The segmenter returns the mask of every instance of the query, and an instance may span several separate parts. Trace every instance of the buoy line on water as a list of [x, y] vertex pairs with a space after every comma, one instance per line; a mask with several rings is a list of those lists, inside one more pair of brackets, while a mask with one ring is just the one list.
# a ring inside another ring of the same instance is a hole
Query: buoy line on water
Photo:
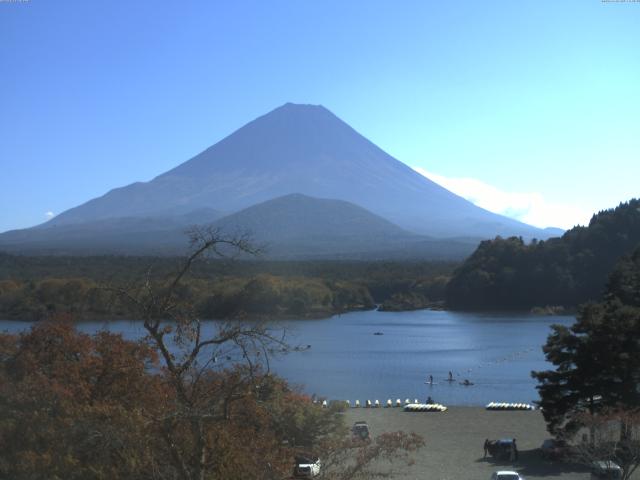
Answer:
[[[483, 361], [470, 368], [464, 369], [464, 368], [449, 372], [451, 376], [443, 378], [440, 383], [447, 382], [451, 385], [458, 383], [457, 384], [464, 386], [471, 386], [476, 383], [466, 379], [462, 382], [458, 381], [461, 378], [472, 375], [473, 370], [478, 370], [485, 368], [494, 367], [507, 362], [511, 362], [519, 359], [527, 355], [533, 351], [535, 347], [530, 347], [523, 350], [510, 353], [503, 357], [498, 357], [488, 361]], [[436, 385], [440, 382], [433, 382], [433, 375], [429, 375], [424, 383], [430, 386]]]

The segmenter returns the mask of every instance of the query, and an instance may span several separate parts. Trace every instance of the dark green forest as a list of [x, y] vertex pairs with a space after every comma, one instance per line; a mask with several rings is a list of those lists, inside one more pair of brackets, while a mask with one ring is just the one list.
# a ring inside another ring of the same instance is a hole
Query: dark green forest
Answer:
[[[551, 432], [558, 434], [562, 432], [576, 434], [582, 426], [583, 412], [587, 411], [591, 414], [613, 408], [635, 410], [640, 403], [640, 390], [636, 388], [640, 377], [640, 351], [637, 344], [640, 324], [640, 247], [632, 255], [623, 257], [618, 263], [609, 278], [605, 293], [599, 303], [589, 303], [581, 306], [577, 316], [577, 322], [569, 327], [561, 325], [554, 325], [543, 349], [549, 362], [555, 365], [557, 369], [531, 373], [540, 383], [538, 387], [541, 395], [543, 411]], [[595, 396], [599, 397], [598, 402], [583, 402]]]
[[[628, 480], [640, 465], [638, 427], [640, 423], [640, 348], [640, 247], [631, 256], [625, 256], [618, 262], [607, 283], [605, 293], [598, 303], [591, 302], [581, 306], [572, 325], [553, 325], [543, 350], [552, 369], [532, 372], [532, 376], [538, 381], [539, 403], [549, 431], [556, 437], [573, 443], [572, 460], [589, 465], [595, 458], [606, 458], [616, 462], [622, 469], [621, 480]], [[581, 438], [588, 432], [589, 442], [582, 442]]]
[[[276, 318], [324, 317], [341, 312], [374, 308], [378, 305], [387, 310], [424, 308], [443, 302], [445, 286], [456, 264], [451, 262], [378, 262], [312, 261], [286, 262], [206, 259], [195, 264], [181, 288], [183, 299], [194, 305], [202, 318], [249, 318], [258, 316]], [[111, 288], [124, 286], [146, 279], [161, 287], [182, 262], [184, 258], [107, 256], [75, 257], [53, 256], [17, 256], [0, 254], [0, 318], [30, 320], [46, 318], [54, 314], [69, 313], [78, 319], [109, 318], [135, 318], [130, 308], [111, 293]]]
[[[481, 310], [529, 310], [546, 306], [562, 307], [572, 310], [582, 303], [600, 298], [604, 291], [608, 276], [619, 259], [640, 244], [640, 200], [635, 199], [594, 215], [587, 227], [574, 227], [559, 238], [527, 243], [520, 237], [500, 238], [481, 242], [477, 249], [464, 263], [424, 261], [278, 261], [208, 258], [194, 264], [180, 294], [192, 304], [202, 318], [298, 318], [323, 317], [342, 312], [367, 309], [404, 310], [443, 306], [454, 309]], [[110, 293], [110, 288], [132, 284], [146, 278], [159, 288], [174, 273], [184, 258], [178, 257], [96, 256], [19, 256], [0, 253], [0, 318], [29, 320], [45, 318], [54, 314], [69, 313], [79, 319], [108, 318], [133, 318], [131, 310]]]
[[613, 209], [602, 211], [594, 215], [587, 227], [575, 227], [565, 233], [562, 237], [541, 241], [534, 240], [528, 244], [518, 237], [502, 238], [482, 242], [474, 253], [460, 266], [456, 269], [446, 289], [446, 301], [448, 308], [482, 310], [510, 309], [519, 310], [548, 306], [562, 306], [572, 308], [587, 301], [599, 299], [604, 292], [608, 276], [622, 255], [630, 254], [640, 243], [640, 200], [634, 199]]

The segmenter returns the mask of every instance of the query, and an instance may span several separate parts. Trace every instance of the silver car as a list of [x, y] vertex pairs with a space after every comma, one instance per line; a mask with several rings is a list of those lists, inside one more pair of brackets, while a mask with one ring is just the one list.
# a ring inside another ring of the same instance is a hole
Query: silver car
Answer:
[[492, 474], [491, 479], [492, 480], [524, 480], [524, 476], [523, 478], [518, 472], [512, 471], [508, 471], [504, 470], [506, 471], [497, 471]]
[[619, 480], [622, 476], [622, 469], [619, 465], [612, 461], [608, 460], [602, 460], [600, 461], [594, 461], [591, 466], [591, 478], [594, 480]]

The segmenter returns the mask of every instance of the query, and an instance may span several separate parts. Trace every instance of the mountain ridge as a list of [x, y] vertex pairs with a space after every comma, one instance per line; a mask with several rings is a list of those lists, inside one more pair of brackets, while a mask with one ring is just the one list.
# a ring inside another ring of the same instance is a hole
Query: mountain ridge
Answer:
[[[260, 247], [264, 259], [327, 259], [334, 258], [351, 259], [461, 259], [472, 251], [479, 239], [453, 239], [442, 242], [406, 231], [386, 220], [354, 204], [340, 200], [320, 199], [301, 194], [291, 194], [266, 201], [212, 221], [207, 225], [224, 237], [240, 236], [248, 237], [253, 246]], [[188, 246], [188, 231], [196, 225], [188, 222], [193, 216], [188, 214], [181, 217], [182, 222], [169, 221], [156, 217], [132, 217], [98, 220], [81, 224], [64, 224], [34, 231], [15, 231], [0, 235], [0, 248], [10, 252], [26, 252], [34, 254], [78, 254], [91, 255], [99, 253], [121, 254], [172, 255], [184, 253]]]
[[144, 216], [161, 214], [165, 207], [187, 210], [205, 206], [228, 212], [234, 212], [269, 199], [296, 192], [319, 198], [333, 198], [352, 202], [410, 231], [437, 237], [515, 235], [544, 238], [548, 236], [544, 231], [509, 218], [486, 211], [425, 178], [375, 145], [324, 107], [288, 103], [250, 122], [185, 162], [147, 182], [138, 182], [112, 190], [106, 194], [60, 214], [51, 220], [51, 224], [78, 223], [95, 219], [122, 216]]
[[[323, 106], [288, 103], [251, 121], [193, 157], [147, 182], [137, 182], [110, 190], [105, 194], [66, 211], [44, 224], [28, 229], [0, 234], [0, 246], [17, 249], [16, 238], [25, 245], [38, 243], [45, 249], [48, 238], [58, 249], [83, 248], [80, 238], [109, 250], [109, 239], [126, 252], [127, 227], [132, 241], [162, 250], [176, 243], [175, 227], [169, 233], [168, 225], [207, 224], [223, 216], [233, 219], [233, 214], [274, 199], [296, 194], [326, 201], [320, 210], [308, 206], [334, 238], [325, 237], [325, 245], [315, 242], [318, 252], [336, 252], [338, 238], [345, 236], [333, 227], [331, 216], [319, 211], [332, 208], [329, 200], [347, 202], [352, 213], [355, 207], [362, 209], [358, 218], [366, 217], [369, 227], [384, 220], [395, 227], [385, 227], [404, 241], [411, 235], [420, 236], [435, 249], [448, 251], [446, 238], [479, 239], [516, 235], [526, 239], [551, 237], [555, 231], [543, 230], [485, 210], [429, 180], [381, 149]], [[296, 246], [291, 241], [290, 228], [280, 218], [271, 214], [271, 223], [279, 225], [270, 239], [280, 252], [283, 246], [309, 255], [308, 243]], [[359, 242], [351, 237], [350, 243], [360, 243], [364, 252], [370, 252], [374, 236], [368, 231]], [[415, 246], [396, 241], [385, 245], [382, 251], [387, 251], [391, 243], [411, 251]], [[65, 246], [64, 231], [71, 235]], [[349, 230], [349, 225], [344, 223], [342, 229]], [[157, 235], [166, 230], [167, 236]]]

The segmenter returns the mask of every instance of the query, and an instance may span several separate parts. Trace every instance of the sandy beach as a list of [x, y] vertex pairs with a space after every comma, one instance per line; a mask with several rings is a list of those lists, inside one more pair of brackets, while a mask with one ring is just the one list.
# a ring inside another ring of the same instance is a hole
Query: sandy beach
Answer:
[[[542, 458], [538, 450], [544, 439], [549, 438], [542, 415], [539, 411], [488, 411], [480, 407], [450, 407], [445, 413], [416, 413], [404, 412], [402, 408], [380, 408], [376, 409], [350, 408], [345, 415], [350, 426], [356, 421], [367, 421], [373, 436], [385, 432], [397, 431], [414, 432], [424, 437], [426, 445], [413, 456], [416, 464], [396, 470], [391, 479], [415, 479], [448, 480], [452, 479], [489, 480], [492, 473], [497, 470], [516, 470], [528, 480], [547, 478], [567, 480], [589, 480], [589, 471], [582, 466], [552, 463]], [[489, 457], [483, 458], [484, 439], [497, 439], [507, 437], [516, 438], [520, 454], [516, 462], [498, 462]]]

